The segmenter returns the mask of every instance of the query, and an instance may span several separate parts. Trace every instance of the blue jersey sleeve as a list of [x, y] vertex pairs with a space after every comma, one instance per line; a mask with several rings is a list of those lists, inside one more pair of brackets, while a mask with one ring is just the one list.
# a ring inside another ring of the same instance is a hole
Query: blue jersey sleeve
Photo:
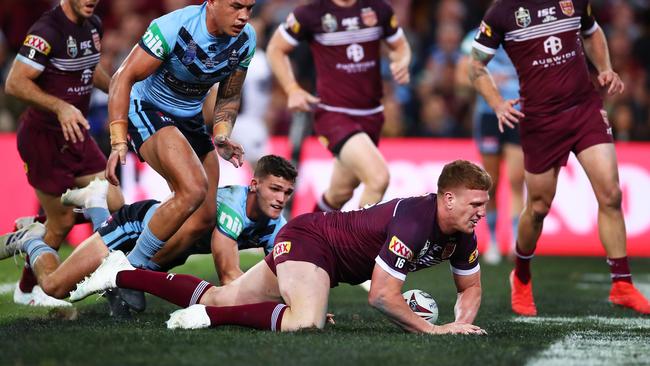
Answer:
[[264, 248], [265, 255], [269, 253], [273, 250], [275, 239], [277, 235], [281, 228], [285, 225], [287, 221], [284, 217], [280, 216], [276, 221], [275, 219], [275, 228], [273, 232], [268, 238], [268, 240], [265, 245]]
[[248, 37], [248, 39], [245, 45], [246, 50], [238, 66], [241, 68], [246, 69], [248, 68], [253, 57], [255, 53], [256, 47], [256, 33], [254, 29], [250, 24], [246, 24], [244, 31]]
[[181, 19], [182, 11], [180, 10], [165, 15], [153, 20], [150, 24], [147, 30], [141, 39], [138, 44], [148, 53], [154, 57], [163, 60], [167, 59], [171, 53], [175, 44], [178, 33], [179, 27], [182, 23]]

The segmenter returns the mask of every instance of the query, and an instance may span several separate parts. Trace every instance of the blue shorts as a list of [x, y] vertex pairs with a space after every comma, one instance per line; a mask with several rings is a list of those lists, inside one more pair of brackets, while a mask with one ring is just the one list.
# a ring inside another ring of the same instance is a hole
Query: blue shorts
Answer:
[[493, 155], [501, 153], [504, 144], [511, 144], [520, 145], [519, 128], [517, 123], [514, 128], [508, 128], [507, 126], [502, 134], [498, 128], [498, 120], [495, 114], [491, 113], [487, 113], [485, 114], [480, 114], [474, 118], [474, 138], [481, 154]]
[[193, 117], [183, 118], [175, 116], [160, 110], [152, 104], [136, 99], [132, 99], [130, 103], [128, 132], [132, 147], [141, 161], [144, 161], [139, 153], [140, 148], [144, 142], [159, 130], [168, 126], [175, 126], [185, 137], [195, 152], [198, 157], [202, 157], [211, 151], [215, 150], [214, 145], [205, 125], [201, 112]]
[[[125, 253], [130, 252], [135, 246], [138, 238], [148, 223], [151, 217], [161, 202], [154, 200], [144, 200], [122, 206], [119, 210], [112, 214], [110, 217], [97, 231], [107, 247], [111, 250], [119, 250]], [[176, 258], [170, 263], [160, 270], [166, 271], [176, 266], [183, 264], [190, 255], [195, 254], [207, 254], [211, 253], [210, 239], [211, 239], [211, 232], [209, 232], [202, 237], [197, 239], [194, 245]]]

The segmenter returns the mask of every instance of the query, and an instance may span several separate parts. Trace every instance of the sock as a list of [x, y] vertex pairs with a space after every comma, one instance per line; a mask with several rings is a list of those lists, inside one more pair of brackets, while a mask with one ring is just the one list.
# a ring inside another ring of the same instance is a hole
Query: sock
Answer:
[[259, 303], [235, 306], [221, 307], [207, 306], [206, 311], [210, 319], [211, 326], [226, 325], [237, 325], [264, 330], [281, 331], [281, 322], [287, 306], [283, 304], [272, 302]]
[[511, 252], [513, 253], [515, 252], [516, 242], [518, 238], [518, 232], [519, 216], [515, 216], [512, 220], [511, 222], [512, 228], [512, 237]]
[[632, 277], [627, 256], [620, 258], [607, 258], [607, 263], [609, 266], [612, 282], [625, 282], [632, 283]]
[[534, 251], [528, 253], [524, 253], [520, 251], [520, 250], [517, 244], [515, 247], [515, 253], [516, 257], [515, 262], [515, 274], [521, 282], [525, 283], [529, 282], [531, 277], [530, 266], [530, 262], [534, 255]]
[[92, 222], [93, 227], [93, 231], [96, 231], [101, 225], [105, 221], [111, 216], [107, 208], [97, 207], [91, 207], [83, 209], [83, 213], [84, 217]]
[[334, 208], [329, 204], [325, 198], [325, 197], [324, 193], [316, 203], [312, 212], [331, 212], [338, 211], [338, 209]]
[[37, 285], [37, 280], [34, 273], [29, 264], [29, 255], [24, 259], [26, 260], [20, 280], [18, 285], [20, 289], [23, 293], [32, 293], [33, 287]]
[[31, 268], [41, 254], [50, 253], [58, 257], [57, 251], [47, 245], [41, 238], [35, 238], [26, 240], [23, 247], [23, 251], [26, 252], [29, 257], [29, 262]]
[[486, 220], [488, 225], [490, 241], [492, 243], [496, 243], [496, 234], [497, 216], [497, 212], [495, 211], [491, 211], [486, 213]]
[[143, 291], [159, 297], [184, 308], [198, 303], [205, 292], [214, 285], [190, 275], [159, 272], [137, 269], [118, 272], [116, 279], [117, 287]]
[[139, 238], [137, 239], [136, 244], [132, 251], [129, 253], [127, 257], [133, 266], [141, 268], [146, 268], [148, 262], [155, 254], [159, 250], [164, 246], [164, 242], [157, 238], [151, 231], [148, 225], [142, 232]]
[[159, 271], [162, 269], [161, 266], [151, 260], [149, 260], [145, 266], [146, 269], [153, 271]]

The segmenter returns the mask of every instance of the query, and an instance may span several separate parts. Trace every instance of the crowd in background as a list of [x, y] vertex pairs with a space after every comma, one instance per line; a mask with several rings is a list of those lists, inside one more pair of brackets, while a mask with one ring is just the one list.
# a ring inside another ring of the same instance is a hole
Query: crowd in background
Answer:
[[[430, 137], [470, 137], [472, 132], [471, 110], [472, 100], [455, 85], [455, 72], [461, 52], [460, 45], [465, 35], [479, 23], [491, 0], [390, 0], [413, 50], [412, 81], [407, 87], [397, 87], [391, 80], [387, 63], [383, 64], [386, 122], [383, 133], [387, 137], [409, 136]], [[650, 0], [591, 0], [592, 6], [598, 22], [607, 34], [613, 67], [621, 76], [626, 85], [624, 94], [606, 98], [606, 106], [616, 139], [620, 141], [650, 141], [650, 18]], [[150, 21], [158, 16], [187, 5], [203, 3], [196, 0], [101, 0], [95, 13], [103, 20], [104, 28], [101, 63], [110, 73], [116, 69], [145, 31]], [[54, 0], [3, 0], [0, 4], [0, 113], [0, 131], [12, 131], [16, 129], [17, 119], [25, 105], [3, 93], [6, 74], [29, 28], [42, 13], [58, 3]], [[268, 108], [248, 108], [256, 113], [255, 117], [267, 125], [271, 135], [287, 134], [291, 118], [286, 109], [285, 96], [272, 79], [270, 73], [259, 76], [268, 80], [250, 86], [257, 88], [255, 104], [264, 103]], [[258, 49], [264, 49], [271, 34], [297, 4], [307, 0], [258, 0], [252, 22], [258, 33]], [[107, 139], [106, 118], [107, 95], [95, 90], [92, 99], [89, 120], [100, 144]], [[303, 43], [292, 56], [295, 70], [301, 84], [308, 90], [314, 90], [314, 70], [307, 47]], [[247, 111], [247, 101], [244, 96], [243, 114]], [[266, 62], [261, 55], [257, 64]], [[256, 97], [266, 97], [267, 101], [261, 101]]]

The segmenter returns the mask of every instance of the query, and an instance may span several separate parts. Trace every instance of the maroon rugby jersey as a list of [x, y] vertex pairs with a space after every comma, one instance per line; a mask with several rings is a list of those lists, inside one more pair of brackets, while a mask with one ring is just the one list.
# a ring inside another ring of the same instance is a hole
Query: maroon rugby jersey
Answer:
[[[73, 105], [86, 115], [88, 111], [90, 96], [93, 87], [92, 80], [95, 68], [99, 60], [100, 54], [102, 30], [101, 23], [98, 17], [94, 15], [79, 25], [67, 19], [60, 5], [43, 14], [37, 22], [33, 24], [28, 33], [16, 59], [37, 69], [42, 72], [35, 82], [44, 92], [55, 96]], [[23, 115], [22, 120], [31, 123], [35, 122], [51, 129], [60, 130], [60, 125], [55, 114], [35, 107], [29, 107]]]
[[479, 271], [477, 244], [475, 235], [458, 232], [452, 235], [446, 235], [441, 232], [437, 222], [436, 193], [423, 196], [400, 199], [396, 199], [361, 210], [346, 212], [336, 212], [324, 214], [312, 214], [314, 218], [306, 230], [320, 237], [329, 244], [336, 260], [336, 278], [332, 281], [356, 284], [363, 282], [371, 278], [373, 269], [376, 264], [397, 279], [405, 280], [407, 273], [429, 267], [440, 263], [444, 260], [449, 260], [455, 274], [468, 275]]
[[509, 0], [498, 0], [488, 9], [472, 47], [492, 55], [501, 43], [517, 70], [519, 77], [522, 108], [527, 117], [553, 114], [564, 111], [579, 104], [592, 97], [597, 96], [597, 92], [591, 83], [581, 37], [593, 34], [599, 28], [592, 14], [589, 0], [543, 0], [531, 1]]
[[387, 42], [394, 42], [403, 34], [397, 23], [393, 10], [384, 0], [360, 0], [350, 7], [339, 7], [330, 0], [315, 0], [296, 9], [279, 28], [285, 40], [295, 46], [302, 40], [308, 41], [314, 58], [317, 75], [317, 90], [322, 102], [322, 108], [353, 114], [360, 111], [346, 111], [345, 109], [360, 110], [381, 109], [382, 87], [380, 71], [380, 40], [385, 38]]

